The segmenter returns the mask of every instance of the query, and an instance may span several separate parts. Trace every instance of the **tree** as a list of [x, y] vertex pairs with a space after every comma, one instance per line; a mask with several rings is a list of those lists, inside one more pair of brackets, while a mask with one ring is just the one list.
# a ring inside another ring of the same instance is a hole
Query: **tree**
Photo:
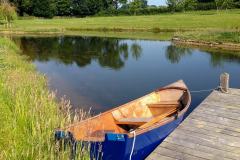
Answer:
[[180, 3], [182, 9], [185, 10], [192, 10], [196, 9], [197, 5], [197, 0], [182, 0]]
[[222, 8], [226, 9], [230, 9], [233, 8], [234, 3], [233, 0], [224, 0], [222, 6]]
[[14, 3], [15, 7], [16, 6], [18, 14], [21, 16], [25, 15], [24, 14], [24, 13], [28, 13], [26, 14], [31, 15], [32, 13], [32, 1], [34, 0], [10, 0], [10, 2]]
[[56, 11], [56, 5], [54, 0], [33, 0], [33, 15], [36, 16], [40, 17], [51, 18], [55, 15]]
[[132, 0], [134, 1], [130, 2], [129, 7], [130, 10], [134, 11], [134, 15], [136, 15], [136, 11], [137, 9], [146, 8], [147, 4], [147, 1], [145, 0]]
[[113, 0], [114, 3], [113, 4], [115, 7], [115, 9], [119, 9], [119, 5], [122, 6], [126, 6], [128, 4], [128, 0]]
[[234, 0], [233, 3], [234, 3], [234, 7], [239, 8], [240, 8], [240, 0]]
[[217, 7], [217, 11], [219, 9], [227, 9], [232, 8], [234, 4], [233, 0], [215, 0], [215, 1]]
[[216, 5], [217, 9], [217, 10], [221, 9], [222, 5], [224, 0], [215, 0]]
[[7, 28], [11, 28], [11, 22], [15, 19], [17, 18], [16, 10], [14, 6], [12, 6], [7, 0], [3, 0], [1, 1], [0, 10], [1, 16], [3, 17], [6, 22], [6, 26]]
[[73, 14], [75, 15], [82, 16], [93, 15], [99, 12], [103, 6], [103, 1], [101, 0], [73, 0], [72, 4], [73, 8]]
[[71, 15], [72, 7], [72, 1], [70, 0], [56, 0], [57, 15], [60, 16], [62, 16]]
[[178, 2], [178, 0], [167, 0], [167, 2], [168, 8], [171, 9], [169, 10], [173, 12], [177, 10]]
[[119, 2], [122, 6], [123, 5], [127, 4], [128, 0], [119, 0]]

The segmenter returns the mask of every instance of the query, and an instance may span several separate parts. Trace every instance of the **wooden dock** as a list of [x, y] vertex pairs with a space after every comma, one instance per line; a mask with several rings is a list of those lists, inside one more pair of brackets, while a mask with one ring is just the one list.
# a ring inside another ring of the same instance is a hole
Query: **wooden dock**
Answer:
[[201, 160], [240, 160], [240, 89], [229, 89], [229, 93], [223, 93], [219, 91], [213, 91], [173, 132], [152, 152], [146, 160]]

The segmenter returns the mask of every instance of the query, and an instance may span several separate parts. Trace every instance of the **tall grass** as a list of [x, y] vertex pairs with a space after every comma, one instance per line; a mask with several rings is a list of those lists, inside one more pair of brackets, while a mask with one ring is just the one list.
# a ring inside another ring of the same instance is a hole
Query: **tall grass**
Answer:
[[56, 155], [54, 145], [54, 132], [55, 128], [64, 126], [65, 124], [70, 122], [70, 116], [69, 112], [64, 114], [60, 109], [69, 109], [69, 103], [56, 103], [54, 94], [50, 92], [47, 87], [47, 82], [44, 76], [37, 73], [33, 65], [26, 61], [25, 57], [20, 56], [17, 52], [20, 52], [17, 46], [10, 40], [6, 38], [0, 38], [0, 122], [1, 126], [0, 133], [0, 159], [12, 159], [10, 160], [19, 159], [55, 159], [61, 157], [61, 159], [68, 159], [68, 152], [62, 152]]

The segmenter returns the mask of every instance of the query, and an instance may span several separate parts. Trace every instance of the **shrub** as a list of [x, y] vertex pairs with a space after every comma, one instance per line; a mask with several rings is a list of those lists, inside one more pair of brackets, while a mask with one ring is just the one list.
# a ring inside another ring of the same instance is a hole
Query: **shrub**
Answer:
[[33, 15], [36, 16], [40, 17], [51, 18], [55, 15], [56, 11], [56, 5], [54, 1], [55, 0], [33, 0]]
[[204, 3], [198, 3], [196, 7], [197, 10], [207, 10], [216, 9], [216, 5], [215, 2], [208, 2]]
[[11, 22], [16, 19], [17, 19], [17, 16], [15, 7], [13, 6], [9, 3], [7, 2], [9, 1], [3, 1], [2, 3], [1, 1], [0, 10], [0, 17], [2, 17], [6, 22], [6, 26], [7, 28], [11, 27]]
[[159, 6], [161, 7], [153, 7], [141, 8], [134, 10], [125, 9], [124, 7], [124, 9], [120, 9], [116, 10], [116, 9], [107, 10], [103, 11], [103, 10], [96, 14], [98, 16], [111, 16], [128, 15], [152, 15], [156, 14], [165, 13], [169, 12], [169, 9], [168, 8], [164, 6]]

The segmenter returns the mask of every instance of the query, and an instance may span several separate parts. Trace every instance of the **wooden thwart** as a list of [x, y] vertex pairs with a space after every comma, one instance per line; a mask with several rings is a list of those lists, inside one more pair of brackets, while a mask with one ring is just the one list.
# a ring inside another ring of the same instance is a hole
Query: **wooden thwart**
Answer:
[[160, 121], [168, 116], [172, 115], [174, 113], [178, 111], [176, 110], [178, 109], [174, 108], [172, 109], [167, 112], [156, 117], [152, 119], [148, 122], [138, 128], [142, 129], [146, 128], [154, 124], [155, 123], [159, 122]]
[[143, 125], [143, 124], [148, 122], [148, 120], [149, 122], [151, 118], [123, 118], [121, 119], [116, 121], [116, 124], [122, 124], [137, 125]]
[[148, 107], [151, 108], [159, 108], [163, 107], [164, 108], [172, 107], [176, 107], [180, 104], [179, 103], [178, 101], [162, 101], [158, 103], [147, 104]]
[[[128, 125], [134, 125], [141, 126], [140, 128], [145, 128], [165, 118], [175, 112], [176, 112], [177, 108], [180, 104], [178, 101], [160, 101], [159, 103], [145, 104], [150, 108], [166, 108], [166, 111], [163, 113], [157, 116], [153, 117], [143, 118], [145, 117], [130, 117], [118, 119], [114, 119], [116, 120], [116, 124], [121, 125], [121, 124]], [[113, 116], [115, 116], [114, 113]], [[140, 125], [143, 125], [143, 127], [142, 126]], [[147, 125], [144, 125], [145, 124]]]
[[119, 120], [116, 120], [116, 124], [121, 124], [136, 125], [140, 126], [139, 128], [141, 129], [146, 128], [159, 121], [167, 117], [168, 116], [169, 116], [176, 112], [177, 110], [178, 109], [174, 108], [168, 111], [167, 112], [155, 117], [149, 118], [123, 118]]

